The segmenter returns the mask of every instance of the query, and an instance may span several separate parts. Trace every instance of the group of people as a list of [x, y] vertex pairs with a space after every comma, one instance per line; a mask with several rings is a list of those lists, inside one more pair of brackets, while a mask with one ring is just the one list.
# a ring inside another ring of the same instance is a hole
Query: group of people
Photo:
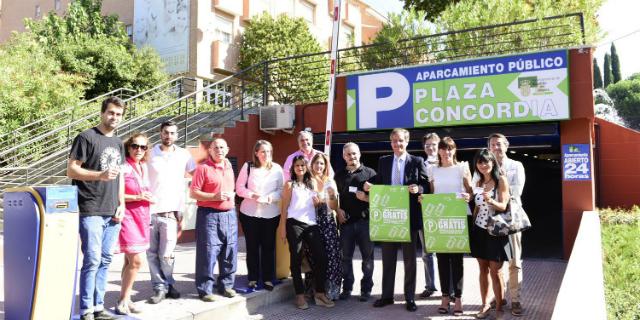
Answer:
[[[424, 244], [421, 207], [422, 195], [430, 193], [458, 193], [475, 208], [468, 212], [471, 252], [479, 264], [482, 307], [476, 318], [486, 318], [494, 307], [498, 318], [503, 315], [505, 285], [500, 269], [505, 262], [509, 264], [509, 284], [512, 314], [521, 316], [520, 287], [522, 277], [520, 233], [498, 238], [486, 232], [487, 215], [505, 210], [511, 196], [519, 200], [525, 180], [522, 164], [507, 157], [508, 140], [502, 134], [492, 134], [488, 140], [488, 147], [479, 151], [473, 159], [473, 175], [467, 162], [457, 162], [455, 141], [449, 137], [440, 138], [433, 132], [422, 137], [426, 158], [408, 154], [409, 131], [395, 128], [390, 135], [392, 155], [379, 158], [377, 171], [362, 164], [358, 145], [350, 142], [344, 145], [342, 152], [346, 167], [335, 173], [326, 154], [313, 149], [312, 133], [301, 131], [297, 138], [299, 149], [288, 157], [282, 167], [273, 161], [273, 146], [267, 140], [258, 140], [253, 149], [252, 159], [241, 166], [236, 180], [231, 162], [227, 158], [229, 147], [223, 138], [214, 138], [208, 149], [208, 158], [197, 166], [188, 151], [175, 145], [178, 127], [170, 120], [160, 125], [161, 143], [152, 147], [146, 134], [135, 133], [123, 143], [113, 134], [126, 111], [122, 100], [111, 96], [102, 103], [100, 124], [79, 134], [74, 140], [66, 172], [78, 189], [83, 260], [80, 278], [80, 307], [82, 319], [114, 319], [104, 308], [104, 296], [108, 269], [114, 249], [125, 254], [120, 298], [115, 309], [119, 315], [139, 312], [130, 297], [133, 284], [146, 254], [154, 291], [148, 302], [156, 304], [166, 298], [180, 298], [173, 277], [174, 250], [180, 231], [186, 191], [185, 176], [192, 176], [189, 194], [197, 203], [195, 283], [199, 298], [207, 302], [237, 296], [234, 286], [237, 263], [238, 220], [244, 232], [249, 289], [274, 290], [276, 241], [288, 242], [296, 308], [309, 308], [305, 293], [311, 291], [316, 306], [333, 307], [336, 301], [350, 299], [354, 285], [353, 256], [357, 244], [362, 258], [362, 274], [359, 301], [369, 301], [373, 287], [374, 245], [369, 236], [369, 190], [373, 184], [406, 185], [410, 198], [410, 243], [381, 242], [383, 271], [381, 297], [372, 304], [375, 308], [393, 304], [397, 251], [402, 250], [404, 265], [404, 293], [407, 311], [415, 311], [417, 242]], [[447, 313], [462, 314], [463, 254], [436, 253], [442, 298], [438, 313]], [[422, 250], [426, 287], [419, 297], [428, 298], [436, 291], [433, 253]], [[494, 300], [488, 304], [489, 278], [492, 284]], [[242, 201], [236, 213], [236, 194]], [[219, 271], [216, 279], [213, 273], [217, 262]]]
[[141, 310], [131, 301], [131, 293], [134, 281], [146, 255], [154, 292], [148, 303], [158, 303], [167, 297], [176, 299], [181, 296], [174, 286], [175, 282], [173, 277], [174, 251], [181, 228], [182, 213], [184, 209], [186, 188], [184, 177], [194, 172], [196, 165], [188, 151], [175, 145], [177, 137], [177, 125], [171, 121], [162, 123], [159, 132], [161, 143], [151, 147], [148, 136], [141, 133], [134, 134], [123, 143], [114, 133], [125, 112], [125, 106], [122, 100], [116, 97], [111, 97], [104, 100], [101, 107], [100, 124], [79, 134], [74, 140], [68, 161], [67, 174], [77, 188], [80, 217], [80, 235], [83, 258], [80, 276], [80, 305], [81, 319], [115, 319], [104, 307], [104, 297], [107, 281], [107, 274], [114, 252], [124, 253], [120, 296], [115, 310], [117, 314], [137, 313]]

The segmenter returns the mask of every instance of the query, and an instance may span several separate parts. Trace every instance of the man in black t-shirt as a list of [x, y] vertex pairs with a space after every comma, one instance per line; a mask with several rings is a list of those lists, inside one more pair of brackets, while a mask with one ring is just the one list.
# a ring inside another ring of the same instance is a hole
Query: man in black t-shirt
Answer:
[[360, 163], [360, 151], [358, 145], [350, 142], [343, 147], [343, 157], [347, 166], [335, 175], [335, 180], [338, 187], [340, 208], [337, 209], [337, 217], [340, 224], [340, 238], [342, 253], [342, 263], [343, 291], [340, 295], [340, 299], [345, 300], [350, 297], [354, 282], [353, 265], [353, 254], [357, 243], [361, 253], [363, 276], [361, 283], [361, 294], [359, 300], [364, 302], [369, 299], [373, 283], [372, 279], [374, 263], [373, 244], [369, 236], [369, 211], [368, 196], [363, 190], [364, 182], [373, 178], [377, 174], [374, 170], [365, 166]]
[[122, 141], [113, 133], [123, 116], [125, 107], [123, 101], [116, 97], [109, 97], [102, 103], [100, 124], [79, 134], [74, 140], [68, 162], [67, 175], [78, 188], [78, 200], [80, 214], [79, 229], [82, 245], [83, 261], [80, 274], [80, 311], [82, 320], [91, 320], [116, 319], [104, 310], [104, 298], [108, 269], [113, 253], [113, 247], [119, 235], [120, 225], [124, 215], [124, 181], [120, 167], [124, 161], [124, 150]]

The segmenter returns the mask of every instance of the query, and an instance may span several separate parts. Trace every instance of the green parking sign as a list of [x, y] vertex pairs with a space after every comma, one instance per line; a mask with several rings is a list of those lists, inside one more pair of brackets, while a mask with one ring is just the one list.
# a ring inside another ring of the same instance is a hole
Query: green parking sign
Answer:
[[372, 241], [391, 242], [410, 242], [409, 195], [407, 186], [399, 186], [373, 185], [370, 190], [370, 199], [369, 203], [370, 211], [370, 237]]
[[424, 194], [422, 200], [422, 207], [424, 235], [425, 246], [429, 252], [452, 253], [470, 253], [467, 218], [468, 204], [454, 193], [448, 193], [446, 194]]

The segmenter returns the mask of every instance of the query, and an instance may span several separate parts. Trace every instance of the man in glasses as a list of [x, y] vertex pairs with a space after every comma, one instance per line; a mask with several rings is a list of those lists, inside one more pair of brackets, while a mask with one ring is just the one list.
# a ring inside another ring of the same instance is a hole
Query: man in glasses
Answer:
[[182, 214], [185, 209], [185, 197], [186, 191], [185, 174], [191, 175], [195, 169], [196, 165], [190, 153], [185, 149], [174, 144], [178, 137], [177, 126], [172, 120], [160, 124], [160, 131], [161, 143], [154, 146], [150, 153], [149, 172], [150, 188], [155, 200], [150, 207], [151, 219], [150, 246], [147, 252], [147, 256], [154, 293], [148, 302], [155, 305], [167, 297], [177, 300], [181, 295], [174, 286], [175, 282], [173, 277], [174, 257], [174, 251], [181, 228]]
[[80, 214], [79, 228], [83, 258], [79, 281], [80, 297], [80, 312], [82, 320], [91, 320], [116, 319], [104, 310], [104, 299], [108, 269], [112, 258], [114, 244], [118, 238], [125, 210], [124, 191], [124, 180], [120, 167], [124, 161], [124, 148], [121, 140], [113, 133], [122, 119], [125, 111], [124, 101], [116, 97], [109, 97], [103, 101], [101, 108], [100, 125], [82, 132], [74, 139], [68, 162], [67, 175], [78, 190], [78, 202]]

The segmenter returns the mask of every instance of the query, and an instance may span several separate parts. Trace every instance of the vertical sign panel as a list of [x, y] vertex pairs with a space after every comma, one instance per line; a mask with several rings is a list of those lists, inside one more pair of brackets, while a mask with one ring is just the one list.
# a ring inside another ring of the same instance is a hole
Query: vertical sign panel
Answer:
[[566, 181], [584, 181], [591, 180], [590, 145], [588, 144], [564, 144], [562, 148], [563, 180]]

